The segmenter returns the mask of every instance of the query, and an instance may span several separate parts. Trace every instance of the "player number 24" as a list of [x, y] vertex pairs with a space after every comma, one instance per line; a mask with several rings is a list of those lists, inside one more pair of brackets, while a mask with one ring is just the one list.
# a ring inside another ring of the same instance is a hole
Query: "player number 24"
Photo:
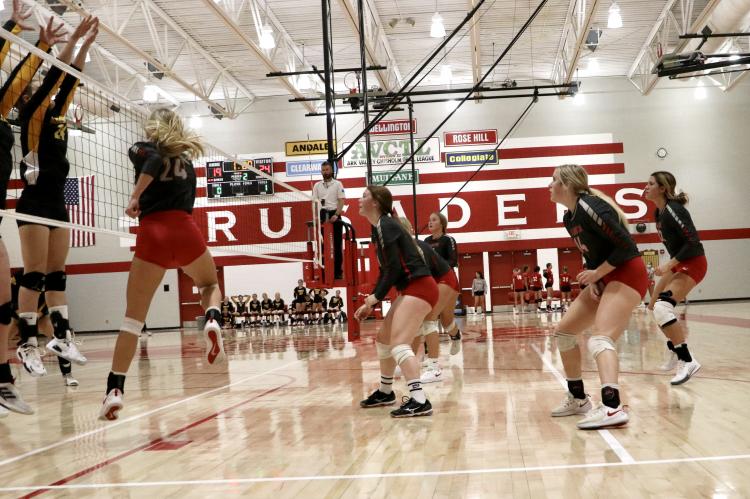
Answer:
[[186, 170], [180, 158], [164, 158], [164, 168], [160, 178], [161, 181], [174, 180], [176, 176], [183, 179], [187, 179], [188, 175]]

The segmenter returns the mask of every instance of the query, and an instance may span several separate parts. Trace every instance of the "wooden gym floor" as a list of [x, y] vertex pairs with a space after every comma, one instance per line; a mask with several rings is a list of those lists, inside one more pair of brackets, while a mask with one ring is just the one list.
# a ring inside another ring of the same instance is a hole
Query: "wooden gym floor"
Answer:
[[[575, 428], [576, 417], [551, 419], [548, 412], [564, 395], [559, 357], [549, 334], [560, 314], [495, 315], [461, 321], [465, 336], [462, 352], [451, 358], [447, 342], [442, 345], [441, 359], [445, 380], [425, 388], [436, 410], [432, 417], [398, 420], [388, 417], [389, 408], [361, 410], [357, 403], [378, 385], [379, 375], [373, 339], [376, 323], [366, 323], [361, 341], [349, 344], [340, 328], [314, 327], [307, 329], [225, 334], [229, 366], [206, 369], [201, 359], [204, 343], [194, 331], [157, 332], [143, 339], [126, 384], [126, 404], [117, 423], [97, 421], [115, 335], [84, 335], [82, 349], [91, 362], [72, 371], [81, 384], [77, 389], [64, 387], [54, 358], [46, 357], [48, 376], [37, 380], [21, 374], [18, 383], [27, 401], [38, 410], [34, 416], [11, 415], [0, 422], [0, 497], [32, 495], [90, 497], [201, 497], [214, 496], [334, 498], [581, 497], [750, 497], [750, 308], [747, 303], [691, 304], [686, 314], [691, 350], [704, 367], [695, 378], [679, 388], [668, 385], [671, 374], [660, 372], [665, 342], [652, 320], [642, 311], [634, 313], [632, 322], [619, 342], [622, 392], [632, 418], [626, 428], [586, 433]], [[584, 375], [588, 391], [598, 398], [599, 382], [588, 355]], [[403, 378], [394, 385], [399, 395], [405, 391]]]

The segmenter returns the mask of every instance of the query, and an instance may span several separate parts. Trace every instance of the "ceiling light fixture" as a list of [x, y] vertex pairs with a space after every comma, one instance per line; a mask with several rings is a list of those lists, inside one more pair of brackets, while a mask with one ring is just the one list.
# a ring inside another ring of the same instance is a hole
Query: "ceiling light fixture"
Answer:
[[158, 101], [159, 94], [157, 86], [148, 84], [144, 86], [143, 95], [143, 100], [146, 102], [153, 103]]
[[702, 81], [699, 81], [694, 91], [694, 98], [697, 100], [705, 100], [707, 97], [707, 91]]
[[438, 12], [434, 12], [436, 13], [432, 16], [432, 22], [430, 32], [430, 36], [434, 38], [441, 38], [446, 36], [446, 31], [443, 22], [442, 18]]
[[269, 25], [265, 24], [261, 30], [261, 34], [259, 42], [259, 46], [264, 49], [268, 49], [269, 50], [275, 48], [276, 44], [273, 35], [273, 31]]
[[623, 23], [620, 8], [614, 1], [609, 8], [608, 21], [608, 28], [613, 29], [623, 28]]

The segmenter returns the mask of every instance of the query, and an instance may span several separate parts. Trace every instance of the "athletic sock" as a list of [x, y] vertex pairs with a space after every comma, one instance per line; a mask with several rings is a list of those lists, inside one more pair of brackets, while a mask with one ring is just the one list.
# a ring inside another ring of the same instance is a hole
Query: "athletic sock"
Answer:
[[667, 347], [669, 350], [674, 352], [675, 348], [673, 343], [670, 339], [668, 342], [667, 340]]
[[220, 308], [213, 306], [215, 307], [210, 307], [206, 310], [205, 317], [207, 321], [211, 320], [215, 320], [218, 324], [220, 321], [221, 317], [221, 313], [219, 309]]
[[616, 408], [620, 406], [619, 385], [615, 384], [604, 384], [601, 389], [601, 393], [602, 403], [606, 406], [612, 408]]
[[70, 361], [66, 360], [61, 357], [58, 357], [58, 362], [61, 373], [64, 376], [72, 373], [72, 365]]
[[418, 403], [423, 404], [426, 402], [426, 396], [421, 386], [421, 381], [418, 379], [407, 381], [410, 392], [411, 397]]
[[379, 390], [384, 393], [388, 394], [392, 393], [392, 386], [394, 378], [393, 376], [389, 377], [381, 374], [380, 386]]
[[13, 379], [9, 362], [4, 362], [6, 363], [0, 364], [0, 383], [13, 383]]
[[106, 393], [108, 393], [115, 388], [119, 389], [124, 394], [125, 373], [117, 373], [110, 371], [107, 381], [107, 388]]
[[679, 360], [687, 362], [692, 362], [692, 357], [688, 349], [688, 345], [685, 343], [683, 343], [674, 347], [673, 350], [677, 356]]
[[572, 394], [574, 398], [579, 399], [585, 399], [586, 395], [584, 389], [584, 384], [581, 378], [577, 378], [575, 379], [567, 379], [568, 390]]

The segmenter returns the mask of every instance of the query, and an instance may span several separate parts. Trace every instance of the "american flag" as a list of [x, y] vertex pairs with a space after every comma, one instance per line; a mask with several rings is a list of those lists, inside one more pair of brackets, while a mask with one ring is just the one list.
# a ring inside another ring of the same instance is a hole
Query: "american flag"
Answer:
[[[67, 178], [64, 187], [64, 196], [66, 208], [71, 223], [91, 227], [95, 227], [95, 215], [94, 211], [95, 203], [94, 175], [87, 176]], [[70, 233], [70, 248], [83, 247], [95, 245], [95, 233], [73, 229]]]

